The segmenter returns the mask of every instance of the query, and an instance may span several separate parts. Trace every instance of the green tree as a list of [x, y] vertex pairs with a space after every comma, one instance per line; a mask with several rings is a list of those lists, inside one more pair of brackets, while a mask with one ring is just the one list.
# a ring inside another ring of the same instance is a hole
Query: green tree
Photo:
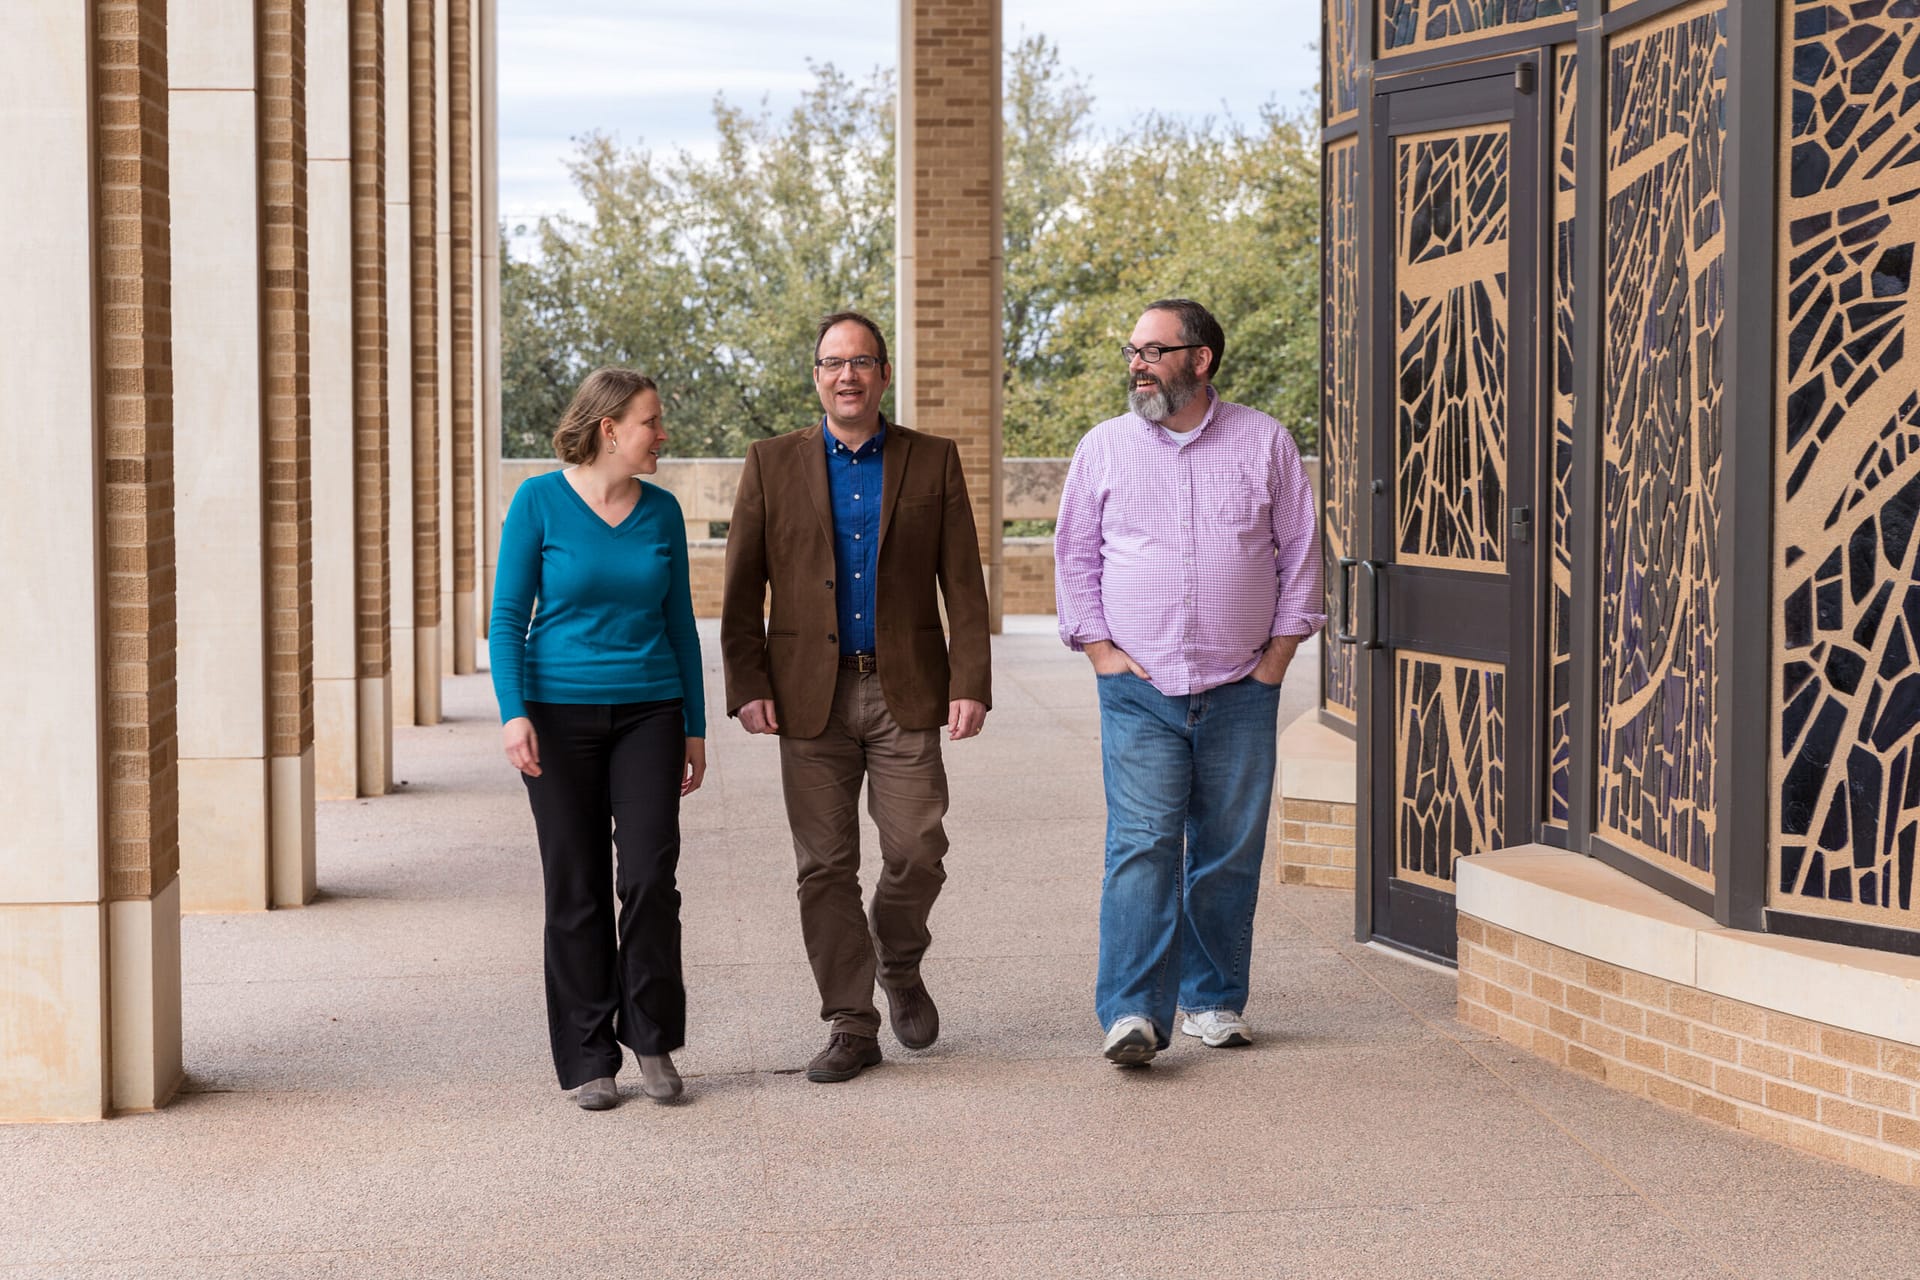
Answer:
[[[857, 83], [825, 64], [802, 102], [782, 118], [714, 102], [718, 150], [710, 159], [682, 153], [667, 161], [599, 135], [583, 141], [571, 171], [591, 216], [545, 220], [503, 263], [503, 403], [508, 456], [544, 455], [551, 426], [580, 377], [599, 364], [626, 364], [660, 378], [676, 453], [736, 456], [753, 440], [801, 425], [815, 417], [808, 341], [817, 316], [847, 305], [867, 310], [891, 333], [894, 309], [894, 82], [883, 72]], [[1124, 407], [1124, 371], [1116, 355], [1143, 303], [1163, 295], [1195, 296], [1215, 311], [1229, 335], [1220, 391], [1276, 415], [1312, 447], [1318, 400], [1317, 136], [1307, 119], [1267, 109], [1254, 126], [1215, 118], [1189, 124], [1149, 115], [1113, 139], [1092, 136], [1092, 97], [1043, 36], [1025, 36], [1007, 52], [1005, 76], [1005, 443], [1010, 456], [1068, 454], [1086, 429]]]

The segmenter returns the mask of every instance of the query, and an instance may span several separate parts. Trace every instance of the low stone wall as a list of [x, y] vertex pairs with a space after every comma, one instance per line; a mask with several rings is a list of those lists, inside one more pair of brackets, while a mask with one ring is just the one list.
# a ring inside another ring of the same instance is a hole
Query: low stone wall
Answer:
[[1277, 848], [1276, 874], [1282, 882], [1352, 890], [1355, 886], [1355, 805], [1344, 803], [1293, 799], [1282, 795], [1277, 799], [1275, 816], [1280, 826]]
[[1920, 1080], [1920, 1048], [1761, 1008], [1595, 959], [1462, 914], [1458, 919], [1458, 1010], [1462, 1021], [1554, 1063], [1619, 1088], [1714, 1121], [1904, 1182], [1920, 1182], [1920, 1122], [1914, 1107]]

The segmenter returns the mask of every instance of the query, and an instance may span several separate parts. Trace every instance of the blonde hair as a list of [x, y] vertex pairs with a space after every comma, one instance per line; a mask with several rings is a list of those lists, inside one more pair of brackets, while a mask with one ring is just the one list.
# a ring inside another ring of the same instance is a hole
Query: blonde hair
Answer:
[[657, 391], [656, 383], [651, 378], [627, 369], [607, 367], [593, 371], [585, 378], [560, 419], [552, 438], [556, 454], [562, 462], [571, 465], [586, 465], [597, 457], [599, 446], [599, 425], [604, 418], [620, 419], [634, 396], [645, 391]]

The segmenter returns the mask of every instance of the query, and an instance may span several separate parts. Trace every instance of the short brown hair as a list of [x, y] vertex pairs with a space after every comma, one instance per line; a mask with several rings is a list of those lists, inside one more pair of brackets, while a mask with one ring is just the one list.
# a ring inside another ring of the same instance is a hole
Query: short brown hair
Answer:
[[851, 311], [841, 311], [823, 317], [817, 327], [814, 357], [818, 358], [821, 343], [828, 332], [837, 325], [847, 322], [853, 322], [865, 327], [877, 342], [879, 363], [886, 366], [889, 362], [887, 342], [878, 324], [862, 313]]
[[1207, 375], [1207, 381], [1216, 382], [1224, 355], [1226, 342], [1223, 329], [1209, 310], [1197, 301], [1184, 298], [1165, 298], [1150, 303], [1144, 311], [1162, 311], [1174, 313], [1180, 322], [1183, 343], [1206, 347], [1212, 354]]
[[552, 436], [555, 453], [562, 462], [571, 465], [585, 465], [596, 459], [599, 446], [599, 423], [605, 418], [620, 419], [634, 395], [647, 391], [657, 391], [656, 383], [649, 377], [624, 368], [607, 367], [595, 370], [585, 378], [563, 414]]

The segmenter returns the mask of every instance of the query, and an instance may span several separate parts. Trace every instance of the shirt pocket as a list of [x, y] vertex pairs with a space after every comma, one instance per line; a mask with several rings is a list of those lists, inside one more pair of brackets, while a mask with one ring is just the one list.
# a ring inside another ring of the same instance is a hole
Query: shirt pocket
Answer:
[[1248, 467], [1217, 465], [1201, 473], [1197, 498], [1203, 511], [1212, 513], [1211, 520], [1226, 528], [1239, 532], [1251, 531], [1271, 525], [1271, 500], [1264, 471]]

